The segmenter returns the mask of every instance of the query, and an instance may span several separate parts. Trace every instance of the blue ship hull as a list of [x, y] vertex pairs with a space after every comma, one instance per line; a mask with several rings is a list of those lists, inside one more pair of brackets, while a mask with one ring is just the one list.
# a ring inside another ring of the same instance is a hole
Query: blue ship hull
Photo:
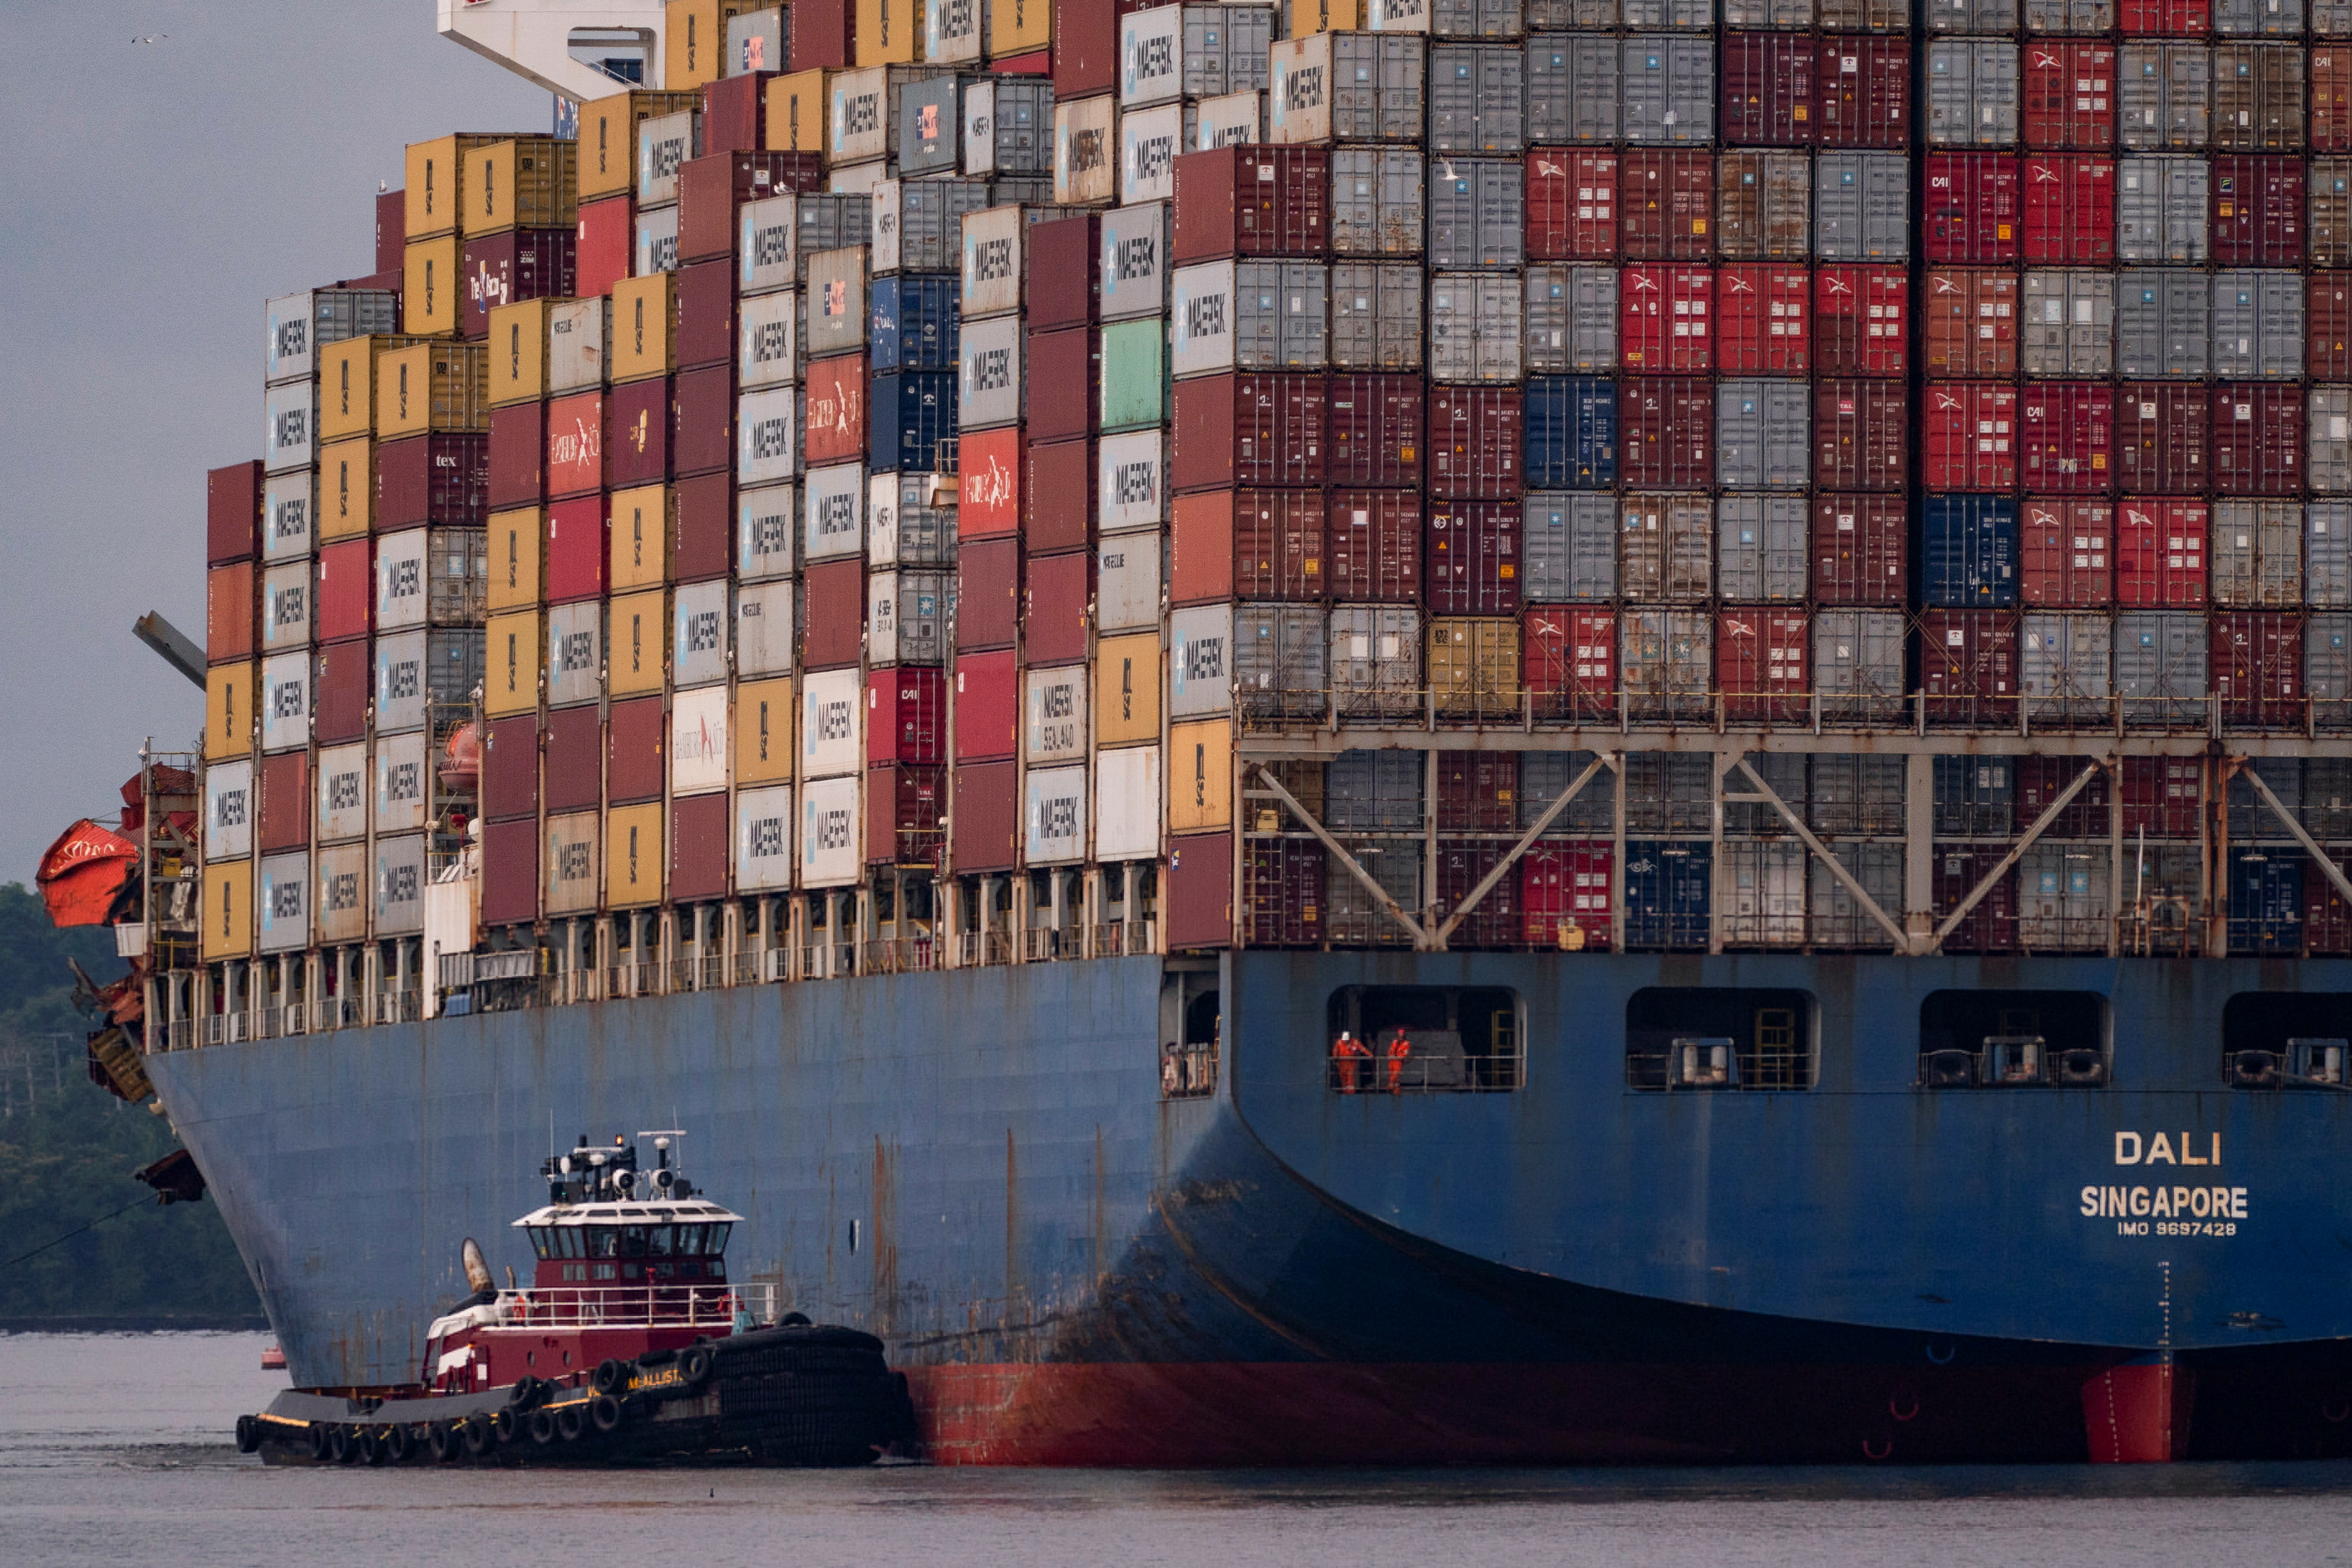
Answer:
[[[464, 1295], [459, 1240], [521, 1264], [507, 1226], [538, 1200], [537, 1166], [551, 1141], [680, 1126], [693, 1179], [746, 1217], [730, 1252], [736, 1278], [774, 1279], [790, 1306], [878, 1333], [910, 1376], [931, 1456], [959, 1462], [1154, 1464], [2078, 1459], [2096, 1451], [2084, 1389], [2119, 1367], [2161, 1365], [2180, 1452], [2231, 1456], [2352, 1453], [2352, 1094], [2229, 1090], [2221, 1075], [2223, 1005], [2240, 992], [2352, 993], [2352, 961], [1243, 953], [1223, 960], [1223, 1071], [1213, 1096], [1162, 1098], [1162, 963], [1139, 957], [809, 983], [466, 1018], [172, 1053], [149, 1060], [167, 1107], [222, 1206], [301, 1386], [394, 1385], [415, 1375], [426, 1322]], [[1358, 984], [1509, 987], [1524, 1006], [1526, 1083], [1515, 1092], [1338, 1095], [1328, 1087], [1328, 998]], [[1806, 1091], [1660, 1093], [1626, 1088], [1627, 998], [1661, 985], [1790, 988], [1811, 995], [1821, 1065]], [[1922, 1000], [1944, 988], [2095, 991], [2112, 1021], [2113, 1082], [2097, 1088], [1929, 1092], [1916, 1087]]]

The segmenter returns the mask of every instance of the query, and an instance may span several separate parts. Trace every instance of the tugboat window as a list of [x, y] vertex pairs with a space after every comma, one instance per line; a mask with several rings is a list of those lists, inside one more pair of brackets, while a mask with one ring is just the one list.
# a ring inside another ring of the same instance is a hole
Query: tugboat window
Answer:
[[709, 1228], [707, 1253], [714, 1255], [724, 1251], [731, 1228], [731, 1223], [713, 1223]]
[[608, 1226], [588, 1227], [589, 1257], [607, 1260], [618, 1255], [618, 1232], [616, 1228]]
[[1932, 991], [1922, 1002], [1916, 1082], [1923, 1089], [2097, 1087], [2108, 1082], [2111, 1064], [2105, 999], [2092, 991], [1955, 990]]
[[682, 1225], [677, 1228], [677, 1252], [682, 1256], [699, 1255], [704, 1251], [703, 1242], [704, 1228], [699, 1225]]
[[2352, 993], [2242, 993], [2229, 998], [2223, 1011], [2222, 1068], [2225, 1081], [2237, 1089], [2310, 1089], [2342, 1092], [2352, 1083]]
[[647, 1232], [649, 1255], [655, 1257], [667, 1257], [671, 1254], [672, 1230], [669, 1226], [654, 1226]]
[[622, 1256], [628, 1258], [639, 1258], [646, 1255], [647, 1245], [646, 1226], [632, 1225], [623, 1228], [621, 1249]]
[[1678, 1092], [1700, 1090], [1807, 1090], [1817, 1078], [1813, 998], [1801, 990], [1727, 988], [1644, 988], [1628, 998], [1626, 1015], [1626, 1083], [1634, 1090]]
[[551, 1231], [545, 1228], [532, 1228], [528, 1231], [536, 1257], [541, 1260], [548, 1260], [551, 1256]]
[[[1336, 1092], [1506, 1092], [1524, 1086], [1523, 1029], [1517, 993], [1500, 987], [1346, 987], [1333, 993], [1328, 1009], [1325, 1066], [1326, 1087]], [[1401, 1054], [1394, 1048], [1401, 1031], [1406, 1046]]]

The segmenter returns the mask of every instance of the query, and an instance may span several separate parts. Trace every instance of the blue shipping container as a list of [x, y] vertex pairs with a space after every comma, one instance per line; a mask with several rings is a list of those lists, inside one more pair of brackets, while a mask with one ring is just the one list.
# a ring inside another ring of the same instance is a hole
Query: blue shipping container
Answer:
[[2272, 847], [2234, 855], [2231, 862], [2228, 917], [2228, 943], [2231, 953], [2299, 953], [2302, 943], [2303, 894], [2305, 855], [2299, 851]]
[[2019, 513], [2016, 500], [1981, 494], [1928, 497], [1922, 514], [1923, 604], [1938, 608], [1995, 608], [2014, 606], [2018, 601]]
[[957, 428], [958, 375], [953, 371], [900, 371], [873, 376], [870, 383], [868, 462], [873, 471], [938, 472], [940, 444], [954, 439]]
[[952, 371], [957, 369], [960, 340], [959, 278], [951, 275], [895, 275], [876, 278], [871, 285], [872, 314], [869, 339], [872, 371], [878, 373], [895, 371]]
[[1706, 949], [1708, 942], [1712, 849], [1706, 841], [1627, 841], [1624, 873], [1624, 941], [1628, 947]]
[[1525, 395], [1525, 484], [1529, 490], [1607, 488], [1615, 485], [1618, 406], [1614, 382], [1597, 378], [1537, 377], [1528, 380]]
[[1934, 832], [1939, 837], [2011, 836], [2013, 816], [2013, 758], [1998, 756], [1939, 756], [1933, 758]]

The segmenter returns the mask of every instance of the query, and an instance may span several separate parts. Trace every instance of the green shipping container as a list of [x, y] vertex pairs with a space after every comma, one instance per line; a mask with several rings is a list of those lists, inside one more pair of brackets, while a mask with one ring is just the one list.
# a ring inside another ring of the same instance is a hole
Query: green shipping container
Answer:
[[1153, 318], [1107, 324], [1101, 329], [1101, 398], [1100, 430], [1106, 434], [1160, 425], [1168, 399], [1164, 319]]

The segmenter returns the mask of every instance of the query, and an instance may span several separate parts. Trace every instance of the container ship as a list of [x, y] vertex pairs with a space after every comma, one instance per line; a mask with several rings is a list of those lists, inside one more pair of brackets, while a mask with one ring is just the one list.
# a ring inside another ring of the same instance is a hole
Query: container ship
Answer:
[[377, 197], [373, 270], [268, 304], [262, 455], [208, 475], [205, 645], [161, 639], [207, 690], [201, 744], [145, 754], [123, 818], [58, 886], [106, 867], [131, 982], [110, 993], [98, 1075], [158, 1094], [228, 1221], [301, 1387], [366, 1390], [411, 1380], [429, 1322], [466, 1294], [458, 1239], [501, 1236], [545, 1147], [640, 1116], [689, 1132], [701, 1176], [740, 1211], [734, 1262], [793, 1308], [881, 1335], [936, 1462], [1167, 1465], [2165, 1459], [2352, 1452], [2352, 5], [2325, 0], [1319, 0], [1140, 7], [1102, 0], [796, 0], [788, 7], [440, 0], [441, 30], [552, 89], [554, 131], [461, 131], [406, 148], [404, 189]]

